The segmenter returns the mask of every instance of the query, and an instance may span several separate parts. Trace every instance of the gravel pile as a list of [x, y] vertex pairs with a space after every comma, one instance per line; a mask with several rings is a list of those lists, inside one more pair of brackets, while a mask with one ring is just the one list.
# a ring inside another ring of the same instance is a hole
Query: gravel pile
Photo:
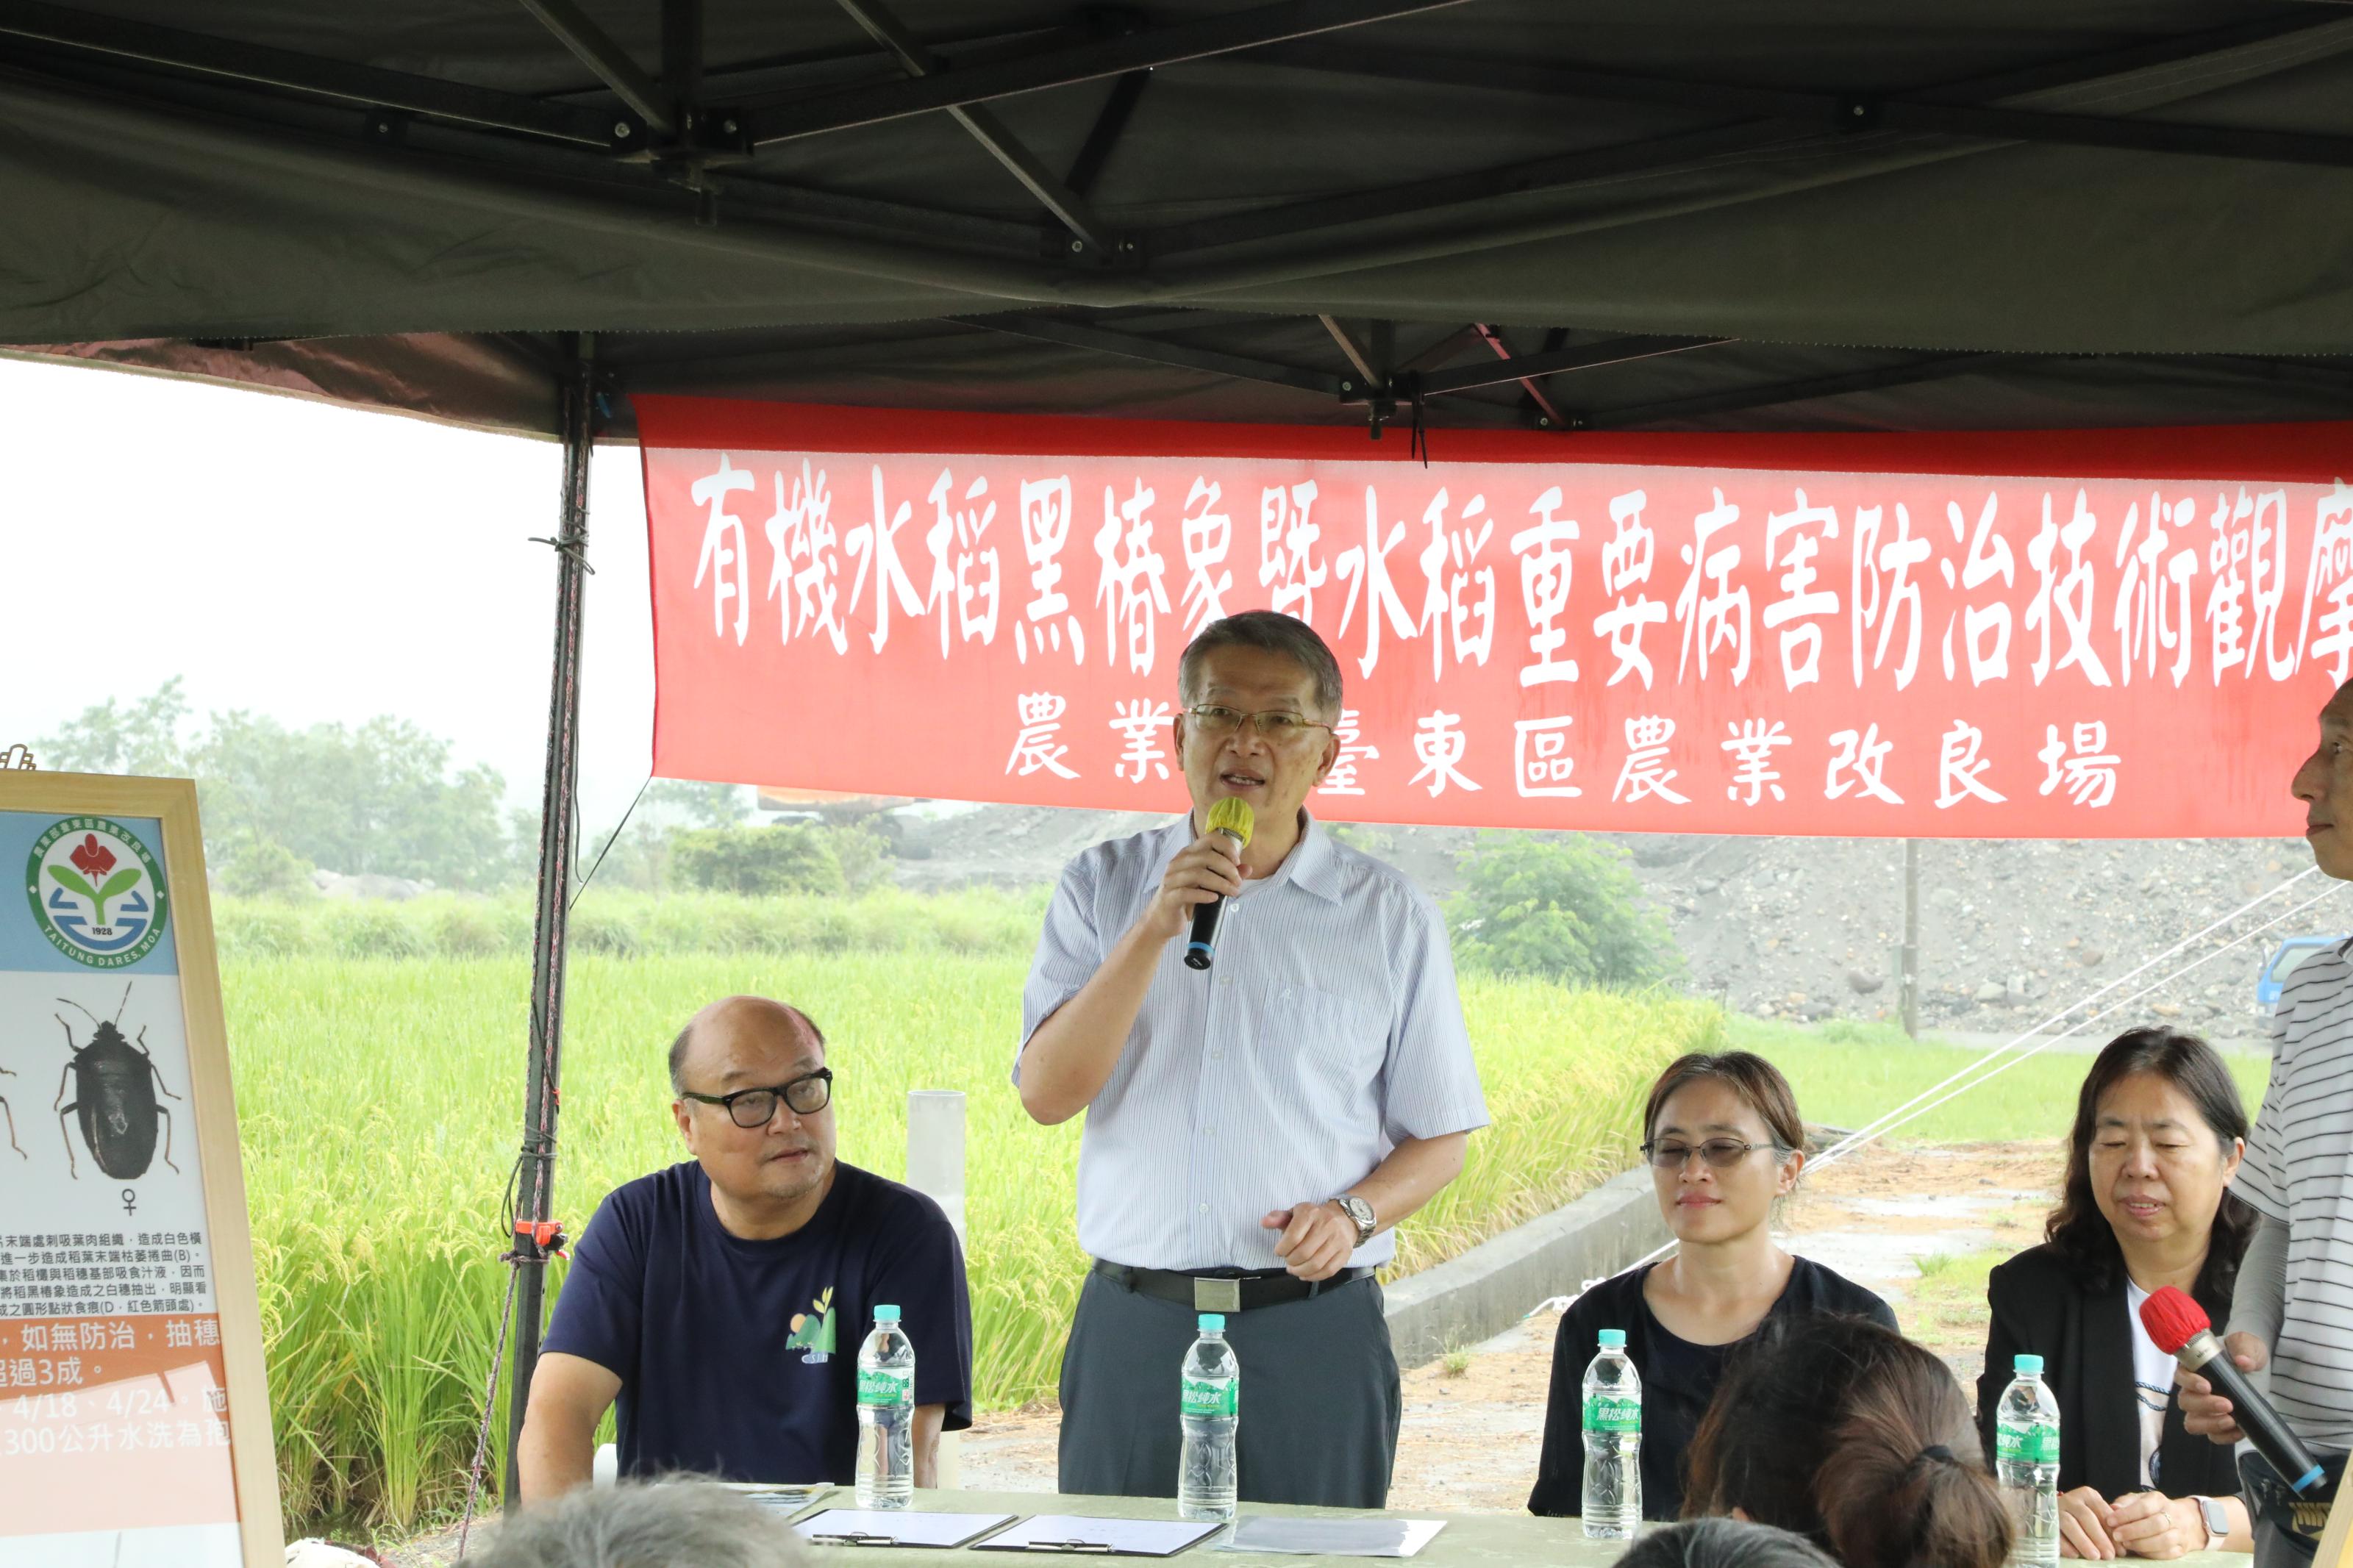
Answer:
[[[1920, 858], [1923, 1023], [1948, 1031], [2012, 1033], [2094, 991], [2312, 864], [2299, 840], [1922, 841]], [[1897, 1005], [1894, 968], [1903, 931], [1904, 853], [1901, 841], [1609, 835], [1627, 850], [1646, 893], [1665, 914], [1686, 960], [1688, 988], [1750, 1015], [1805, 1020], [1894, 1016]], [[1155, 816], [1011, 807], [944, 807], [933, 804], [892, 813], [902, 883], [924, 889], [983, 883], [1017, 888], [1049, 881], [1079, 848], [1163, 820]], [[2332, 893], [2327, 900], [2218, 955], [2197, 970], [2146, 995], [2116, 1016], [2165, 1018], [2224, 1039], [2259, 1039], [2264, 1029], [2254, 990], [2259, 967], [2282, 937], [2353, 930], [2353, 899]], [[1352, 837], [1442, 899], [1458, 881], [1457, 858], [1475, 841], [1467, 829], [1351, 828]], [[2331, 886], [2312, 877], [2111, 994], [2116, 1001]]]

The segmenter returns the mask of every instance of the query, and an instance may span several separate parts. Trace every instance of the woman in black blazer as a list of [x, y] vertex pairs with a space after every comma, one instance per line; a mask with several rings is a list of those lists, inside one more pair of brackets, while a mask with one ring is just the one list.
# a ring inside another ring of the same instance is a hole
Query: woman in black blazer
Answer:
[[2019, 1352], [2042, 1354], [2061, 1415], [2062, 1553], [2073, 1557], [2172, 1556], [2205, 1549], [2251, 1551], [2252, 1541], [2231, 1450], [2187, 1433], [2172, 1384], [2173, 1363], [2147, 1341], [2136, 1310], [2147, 1294], [2169, 1285], [2191, 1294], [2217, 1325], [2227, 1322], [2235, 1277], [2254, 1216], [2227, 1188], [2238, 1171], [2248, 1124], [2236, 1084], [2215, 1052], [2198, 1037], [2167, 1030], [2132, 1030], [2112, 1041], [2096, 1058], [2079, 1095], [2062, 1201], [2047, 1221], [2046, 1241], [1996, 1268], [1988, 1282], [1991, 1321], [1978, 1397], [1980, 1434], [1992, 1464], [1995, 1413]]

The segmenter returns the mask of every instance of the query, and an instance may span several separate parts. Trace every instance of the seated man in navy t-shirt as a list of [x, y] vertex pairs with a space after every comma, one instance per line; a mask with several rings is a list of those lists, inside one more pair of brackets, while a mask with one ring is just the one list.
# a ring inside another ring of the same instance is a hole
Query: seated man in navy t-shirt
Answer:
[[704, 1007], [670, 1047], [673, 1115], [693, 1160], [626, 1184], [607, 1197], [575, 1251], [534, 1373], [518, 1455], [523, 1499], [543, 1500], [590, 1480], [595, 1428], [617, 1399], [618, 1463], [624, 1476], [685, 1470], [733, 1479], [784, 1483], [852, 1480], [856, 1452], [855, 1356], [877, 1304], [897, 1305], [916, 1352], [915, 1484], [931, 1486], [938, 1433], [970, 1426], [971, 1334], [964, 1261], [952, 1225], [932, 1198], [835, 1159], [836, 1129], [822, 1033], [799, 1010], [763, 998], [735, 995]]

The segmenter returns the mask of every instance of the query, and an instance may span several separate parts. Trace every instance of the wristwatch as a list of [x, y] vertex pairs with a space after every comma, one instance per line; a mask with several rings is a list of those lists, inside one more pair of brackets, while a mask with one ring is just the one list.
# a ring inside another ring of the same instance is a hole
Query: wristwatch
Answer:
[[2206, 1549], [2212, 1550], [2230, 1534], [2231, 1523], [2228, 1512], [2221, 1500], [2212, 1497], [2200, 1496], [2194, 1499], [2209, 1533]]
[[1367, 1201], [1353, 1194], [1340, 1194], [1327, 1201], [1338, 1205], [1356, 1227], [1357, 1234], [1355, 1245], [1361, 1247], [1371, 1239], [1378, 1226], [1375, 1211]]

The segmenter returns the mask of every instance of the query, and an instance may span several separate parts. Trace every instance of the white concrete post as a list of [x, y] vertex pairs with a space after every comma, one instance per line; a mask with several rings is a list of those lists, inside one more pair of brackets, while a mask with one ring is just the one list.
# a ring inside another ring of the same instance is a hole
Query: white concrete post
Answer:
[[[966, 1239], [965, 1196], [966, 1122], [965, 1093], [954, 1090], [915, 1089], [908, 1094], [906, 1184], [934, 1198], [945, 1213], [962, 1245]], [[950, 1490], [960, 1486], [959, 1435], [944, 1433], [937, 1449], [936, 1475], [939, 1488]]]

